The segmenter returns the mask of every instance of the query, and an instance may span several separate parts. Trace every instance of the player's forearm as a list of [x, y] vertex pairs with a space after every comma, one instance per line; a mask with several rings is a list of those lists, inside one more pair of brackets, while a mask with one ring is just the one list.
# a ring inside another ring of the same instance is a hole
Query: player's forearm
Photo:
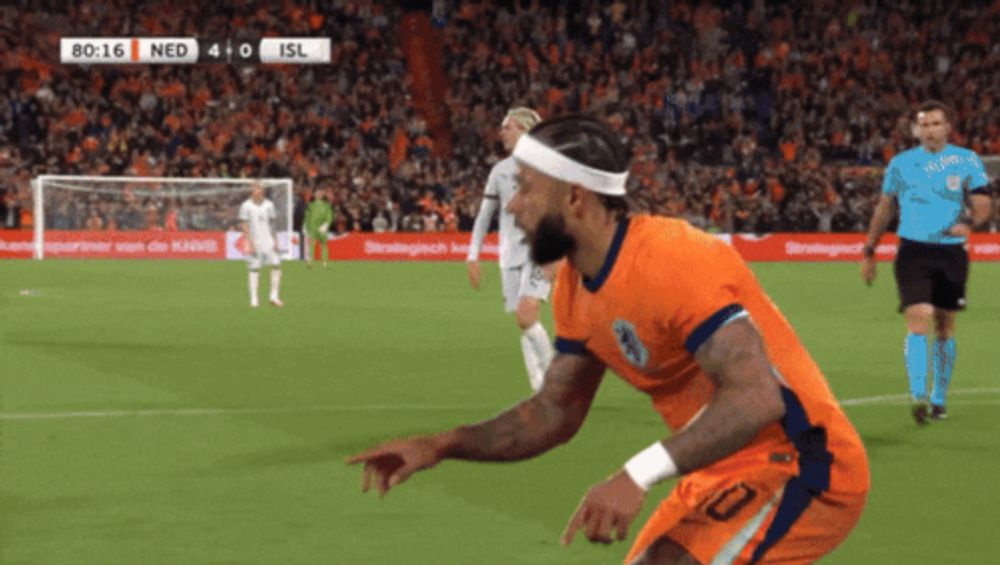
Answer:
[[969, 216], [971, 229], [979, 229], [985, 226], [990, 220], [992, 213], [992, 199], [986, 195], [975, 194], [970, 199]]
[[782, 417], [784, 409], [780, 399], [780, 390], [775, 383], [773, 389], [765, 392], [749, 387], [729, 388], [717, 391], [703, 413], [685, 429], [663, 442], [681, 473], [687, 473], [707, 466], [735, 452], [747, 444], [764, 428]]
[[438, 434], [434, 439], [439, 442], [440, 453], [446, 458], [479, 461], [515, 461], [527, 459], [545, 452], [571, 439], [582, 423], [583, 417], [570, 414], [568, 409], [536, 395], [491, 419], [476, 424], [463, 426]]
[[876, 206], [867, 234], [865, 246], [875, 248], [886, 230], [891, 220], [893, 211], [891, 206], [887, 201], [883, 200]]
[[480, 250], [497, 206], [496, 199], [487, 197], [483, 201], [478, 212], [474, 223], [467, 260], [472, 261], [478, 260]]
[[780, 386], [766, 353], [763, 341], [752, 322], [747, 318], [732, 320], [719, 329], [698, 348], [695, 354], [697, 361], [715, 385], [715, 390], [703, 413], [664, 443], [679, 471], [689, 472], [706, 466], [738, 450], [750, 441], [765, 427], [781, 418], [785, 409]]

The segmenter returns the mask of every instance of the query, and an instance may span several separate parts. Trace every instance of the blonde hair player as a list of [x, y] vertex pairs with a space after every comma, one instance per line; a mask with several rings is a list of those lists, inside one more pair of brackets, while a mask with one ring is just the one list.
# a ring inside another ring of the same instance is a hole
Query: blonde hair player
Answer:
[[[552, 272], [536, 264], [530, 260], [524, 232], [515, 224], [514, 217], [505, 209], [516, 189], [515, 178], [516, 166], [512, 155], [494, 164], [489, 175], [480, 207], [475, 221], [467, 257], [467, 273], [472, 289], [478, 289], [481, 281], [479, 257], [483, 241], [493, 218], [499, 207], [499, 261], [504, 302], [506, 312], [515, 314], [516, 321], [522, 333], [520, 340], [522, 352], [532, 391], [540, 390], [546, 370], [554, 354], [547, 332], [538, 319], [540, 301], [547, 299], [551, 288]], [[522, 135], [541, 120], [539, 115], [529, 108], [517, 107], [508, 111], [500, 127], [499, 134], [505, 150], [510, 153]]]
[[264, 188], [259, 184], [254, 184], [250, 197], [242, 203], [239, 209], [239, 216], [243, 238], [243, 251], [248, 257], [247, 262], [249, 271], [248, 280], [251, 308], [258, 307], [259, 270], [265, 265], [270, 267], [271, 274], [270, 285], [270, 304], [277, 307], [284, 306], [279, 296], [281, 274], [277, 240], [274, 224], [276, 213], [274, 203], [264, 196]]

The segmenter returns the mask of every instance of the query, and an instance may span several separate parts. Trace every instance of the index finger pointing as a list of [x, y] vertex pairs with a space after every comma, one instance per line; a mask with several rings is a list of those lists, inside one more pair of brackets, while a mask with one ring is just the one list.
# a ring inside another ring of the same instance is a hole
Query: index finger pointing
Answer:
[[378, 456], [384, 451], [381, 445], [364, 451], [348, 457], [345, 459], [345, 463], [349, 465], [365, 462]]
[[586, 504], [584, 500], [575, 512], [568, 523], [561, 537], [561, 544], [565, 546], [571, 543], [577, 531], [584, 523], [584, 518], [586, 511]]

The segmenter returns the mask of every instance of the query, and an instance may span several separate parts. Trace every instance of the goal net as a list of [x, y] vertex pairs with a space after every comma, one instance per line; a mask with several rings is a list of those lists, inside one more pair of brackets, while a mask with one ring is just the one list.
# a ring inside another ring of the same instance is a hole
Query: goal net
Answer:
[[[292, 232], [292, 181], [288, 179], [270, 179], [135, 177], [43, 175], [32, 180], [34, 195], [34, 257], [39, 260], [46, 256], [171, 257], [213, 257], [213, 254], [169, 254], [171, 246], [182, 249], [186, 241], [207, 241], [220, 258], [236, 258], [227, 250], [238, 249], [239, 227], [238, 208], [257, 184], [263, 187], [267, 198], [273, 202], [276, 210], [275, 226], [281, 255], [291, 259], [297, 250]], [[202, 239], [183, 240], [185, 234], [196, 235]], [[140, 250], [134, 254], [113, 252], [113, 250]]]

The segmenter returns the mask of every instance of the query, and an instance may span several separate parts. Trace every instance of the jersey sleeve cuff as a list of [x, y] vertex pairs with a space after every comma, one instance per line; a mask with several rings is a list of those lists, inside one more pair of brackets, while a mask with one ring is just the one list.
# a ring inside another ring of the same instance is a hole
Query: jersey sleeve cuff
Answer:
[[554, 347], [560, 353], [566, 354], [581, 355], [586, 354], [587, 352], [584, 341], [576, 340], [572, 340], [556, 336]]
[[702, 344], [704, 344], [718, 329], [724, 326], [733, 320], [748, 315], [744, 308], [739, 303], [732, 303], [720, 309], [710, 316], [691, 332], [685, 341], [684, 346], [689, 353], [694, 354]]

